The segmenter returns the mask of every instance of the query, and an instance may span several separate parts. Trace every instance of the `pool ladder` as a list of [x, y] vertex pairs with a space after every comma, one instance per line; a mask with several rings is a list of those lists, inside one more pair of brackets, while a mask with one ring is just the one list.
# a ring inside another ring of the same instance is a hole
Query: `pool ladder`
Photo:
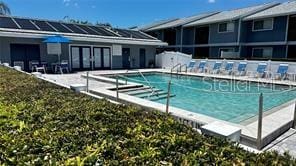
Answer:
[[[157, 90], [156, 92], [154, 88], [151, 84], [143, 74], [142, 72], [138, 70], [133, 70], [136, 71], [137, 71], [147, 84], [151, 91], [151, 93], [152, 94], [148, 95], [148, 99], [149, 98], [154, 95], [159, 96], [159, 94]], [[127, 72], [125, 73], [128, 73], [128, 69]]]
[[176, 68], [177, 70], [176, 71], [178, 80], [180, 77], [178, 76], [181, 76], [177, 73], [181, 72], [180, 73], [182, 72], [182, 68], [186, 67], [185, 68], [185, 72], [187, 73], [188, 68], [186, 64], [183, 64], [183, 65], [180, 63], [176, 64], [178, 65], [173, 66], [173, 68], [171, 68], [171, 79], [173, 74], [173, 73]]

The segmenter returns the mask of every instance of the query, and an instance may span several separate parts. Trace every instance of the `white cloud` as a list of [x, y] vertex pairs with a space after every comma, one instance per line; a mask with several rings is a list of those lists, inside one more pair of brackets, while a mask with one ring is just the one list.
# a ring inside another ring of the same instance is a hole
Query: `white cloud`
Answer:
[[215, 3], [217, 1], [215, 0], [208, 0], [208, 3]]
[[71, 0], [63, 0], [63, 2], [66, 7], [70, 5]]
[[78, 8], [79, 6], [80, 5], [76, 2], [75, 1], [74, 6]]

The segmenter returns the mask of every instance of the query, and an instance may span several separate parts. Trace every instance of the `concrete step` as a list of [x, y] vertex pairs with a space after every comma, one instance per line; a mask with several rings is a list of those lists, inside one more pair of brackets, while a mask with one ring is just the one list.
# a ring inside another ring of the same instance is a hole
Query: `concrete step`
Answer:
[[118, 90], [122, 93], [126, 93], [135, 91], [142, 90], [150, 89], [151, 88], [147, 86], [143, 86], [143, 87], [128, 89], [124, 89]]
[[[148, 94], [152, 93], [153, 92], [152, 89], [147, 89], [143, 90], [135, 91], [128, 93], [127, 94], [135, 96], [139, 95]], [[155, 89], [154, 88], [154, 92], [160, 92], [163, 90]]]
[[[124, 90], [129, 89], [140, 88], [144, 86], [142, 85], [119, 85], [118, 88], [118, 90]], [[108, 90], [116, 91], [116, 87], [112, 88], [111, 88]]]
[[147, 94], [137, 95], [137, 97], [144, 98], [149, 98], [150, 96], [150, 98], [155, 96], [156, 97], [160, 96], [167, 95], [167, 92], [165, 92], [161, 90], [152, 94], [152, 92], [151, 92]]
[[[161, 100], [162, 99], [166, 99], [167, 97], [167, 93], [166, 95], [162, 95], [157, 97], [158, 96], [155, 96], [149, 99], [149, 100], [154, 101]], [[177, 95], [171, 94], [170, 97], [171, 98], [176, 96]]]

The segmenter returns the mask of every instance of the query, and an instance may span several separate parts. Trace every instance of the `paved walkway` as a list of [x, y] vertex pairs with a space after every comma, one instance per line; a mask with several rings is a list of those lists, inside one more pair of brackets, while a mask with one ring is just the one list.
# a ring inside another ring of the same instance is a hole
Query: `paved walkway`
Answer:
[[266, 147], [262, 150], [274, 151], [278, 151], [278, 152], [283, 154], [285, 152], [289, 152], [289, 154], [296, 158], [296, 131], [295, 129], [291, 129], [279, 137], [271, 143]]
[[[63, 84], [67, 86], [69, 86], [73, 84], [85, 84], [86, 86], [86, 79], [81, 76], [82, 75], [87, 73], [85, 72], [77, 72], [79, 73], [63, 74], [64, 75], [56, 74], [42, 74], [44, 75], [41, 75], [47, 79], [49, 79], [61, 84]], [[101, 88], [106, 88], [114, 87], [114, 85], [113, 84], [96, 81], [90, 79], [89, 82], [89, 89], [95, 90], [99, 90]]]

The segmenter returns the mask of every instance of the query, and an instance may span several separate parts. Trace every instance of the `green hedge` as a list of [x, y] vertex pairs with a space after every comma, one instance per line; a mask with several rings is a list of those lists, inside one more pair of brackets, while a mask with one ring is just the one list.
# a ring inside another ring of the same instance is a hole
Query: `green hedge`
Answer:
[[294, 160], [287, 154], [283, 156], [273, 152], [269, 152], [258, 155], [248, 152], [223, 140], [214, 138], [207, 138], [198, 134], [189, 128], [176, 122], [173, 118], [156, 112], [148, 112], [128, 106], [116, 105], [104, 100], [98, 100], [82, 94], [78, 94], [71, 91], [21, 73], [0, 66], [0, 165], [125, 165], [193, 165], [197, 164], [216, 165], [252, 165], [256, 164], [263, 165], [296, 165]]

